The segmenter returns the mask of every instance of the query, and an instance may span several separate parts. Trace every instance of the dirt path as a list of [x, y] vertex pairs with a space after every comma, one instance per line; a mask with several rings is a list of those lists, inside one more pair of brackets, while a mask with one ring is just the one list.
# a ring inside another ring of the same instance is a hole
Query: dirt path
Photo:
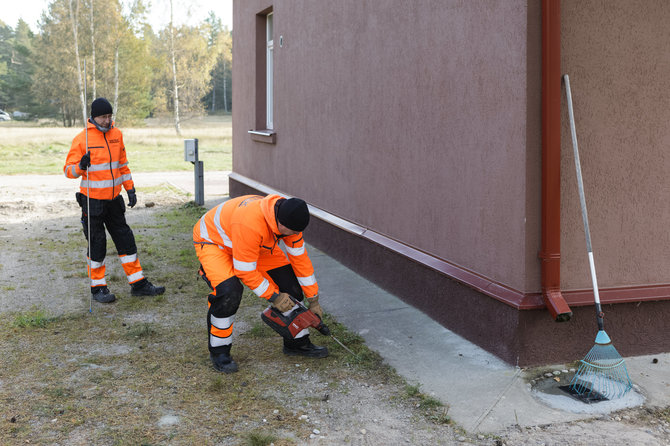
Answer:
[[[85, 305], [85, 281], [70, 280], [85, 272], [86, 241], [81, 233], [80, 210], [73, 197], [78, 188], [78, 182], [59, 175], [23, 175], [19, 176], [0, 176], [0, 270], [0, 311], [19, 311], [43, 304], [57, 314], [68, 313]], [[138, 206], [127, 211], [127, 219], [131, 225], [148, 221], [155, 212], [177, 204], [185, 203], [191, 199], [185, 191], [159, 175], [149, 174], [142, 186], [138, 186]], [[57, 271], [49, 267], [49, 252], [41, 249], [44, 245], [54, 243], [68, 244], [72, 247], [63, 254], [67, 258], [58, 260], [72, 266], [65, 271]], [[108, 261], [112, 266], [117, 259], [110, 255]], [[183, 183], [184, 174], [178, 174], [179, 184]], [[142, 193], [143, 188], [147, 188], [150, 192]]]
[[[300, 386], [286, 394], [274, 389], [276, 400], [295, 400], [295, 406], [279, 415], [272, 412], [255, 414], [256, 420], [242, 417], [229, 422], [238, 424], [237, 430], [251, 430], [284, 416], [293, 418], [285, 435], [294, 441], [277, 444], [316, 445], [443, 445], [462, 444], [495, 445], [670, 445], [669, 413], [654, 413], [641, 409], [605, 416], [589, 421], [539, 426], [528, 429], [513, 428], [490, 435], [465, 434], [456, 426], [446, 425], [425, 417], [420, 410], [421, 401], [411, 404], [396, 397], [403, 390], [396, 384], [362, 381], [345, 377], [339, 382], [324, 378], [324, 373], [297, 362], [291, 379], [299, 380]], [[58, 176], [0, 176], [0, 313], [23, 311], [39, 306], [56, 315], [78, 313], [88, 308], [88, 294], [84, 268], [85, 244], [79, 221], [79, 209], [73, 200], [77, 182]], [[59, 415], [38, 416], [21, 410], [13, 387], [21, 378], [8, 378], [0, 373], [0, 428], [13, 429], [23, 418], [36, 417], [26, 424], [32, 435], [25, 434], [32, 444], [88, 444], [100, 434], [97, 430], [109, 431], [112, 427], [83, 424], [62, 439], [48, 423], [58, 424]], [[162, 182], [158, 184], [138, 186], [138, 206], [127, 214], [131, 227], [155, 227], [157, 213], [175, 205], [186, 203], [192, 198], [173, 185]], [[108, 311], [110, 320], [122, 319], [124, 327], [137, 322], [167, 324], [186, 311], [177, 303], [170, 318], [162, 314], [166, 306], [139, 308], [117, 306]], [[99, 358], [130, 355], [141, 352], [131, 342], [108, 345], [99, 341], [77, 354], [79, 347], [73, 341], [61, 352], [67, 359], [60, 359], [66, 368], [92, 352]], [[159, 430], [155, 438], [163, 438], [162, 444], [190, 444], [182, 439], [197, 421], [165, 411], [148, 430]], [[88, 382], [87, 374], [103, 373], [95, 361], [88, 360], [67, 380], [74, 380], [83, 393], [79, 399], [117, 397], [113, 394], [100, 395], [101, 381]], [[187, 368], [195, 363], [197, 371], [191, 379], [210, 379], [209, 386], [224, 385], [212, 371], [200, 351], [203, 346], [198, 342], [194, 359], [184, 360]], [[140, 398], [135, 402], [132, 392], [122, 395], [122, 404], [151, 411], [154, 407], [137, 391]], [[256, 375], [268, 375], [281, 381], [288, 377], [274, 374], [288, 362], [277, 367], [257, 365]], [[105, 373], [117, 379], [132, 372], [130, 364], [116, 364]], [[197, 311], [179, 323], [201, 324]], [[121, 270], [113, 256], [108, 256], [110, 270]], [[237, 439], [219, 440], [208, 444], [239, 444]], [[252, 382], [258, 377], [240, 374], [238, 378]], [[247, 368], [252, 360], [243, 355], [239, 358]], [[237, 392], [249, 392], [244, 381]], [[160, 433], [169, 428], [175, 431], [169, 435]], [[240, 331], [250, 330], [242, 321]], [[169, 395], [159, 394], [161, 398], [171, 401]], [[337, 369], [328, 372], [337, 376]], [[196, 389], [204, 384], [194, 383]]]

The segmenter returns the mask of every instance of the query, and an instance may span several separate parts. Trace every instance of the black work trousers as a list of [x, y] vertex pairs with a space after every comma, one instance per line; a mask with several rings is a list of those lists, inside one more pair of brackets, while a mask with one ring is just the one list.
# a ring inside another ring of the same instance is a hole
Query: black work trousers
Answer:
[[[206, 272], [201, 266], [200, 274], [213, 291], [208, 297], [209, 307], [207, 317], [208, 330], [210, 334], [210, 341], [208, 345], [210, 352], [214, 354], [218, 354], [222, 352], [230, 353], [230, 344], [221, 346], [213, 346], [211, 340], [212, 329], [213, 325], [212, 317], [219, 319], [228, 319], [235, 315], [240, 305], [243, 292], [243, 287], [241, 281], [235, 276], [223, 281], [214, 288], [207, 278]], [[300, 301], [304, 299], [302, 289], [293, 270], [290, 264], [267, 271], [267, 273], [280, 290], [278, 291], [287, 293], [294, 297]], [[232, 318], [228, 326], [232, 327]], [[232, 336], [232, 328], [228, 335]]]
[[[129, 255], [136, 254], [137, 250], [134, 235], [125, 218], [125, 203], [121, 194], [112, 200], [106, 200], [88, 199], [90, 203], [90, 212], [87, 212], [87, 198], [84, 194], [77, 193], [77, 200], [82, 209], [82, 216], [81, 220], [85, 237], [90, 242], [90, 257], [92, 261], [102, 262], [106, 254], [106, 236], [105, 229], [109, 232], [119, 255]], [[89, 239], [88, 226], [89, 219], [91, 235]]]

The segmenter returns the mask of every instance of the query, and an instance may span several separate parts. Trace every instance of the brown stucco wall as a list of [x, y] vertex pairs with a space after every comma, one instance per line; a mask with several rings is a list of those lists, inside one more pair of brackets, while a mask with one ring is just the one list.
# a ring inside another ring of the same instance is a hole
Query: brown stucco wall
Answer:
[[[670, 196], [670, 57], [670, 3], [666, 0], [562, 0], [562, 68], [570, 77], [591, 235], [599, 285], [604, 288], [662, 284], [670, 283], [670, 207], [668, 203]], [[591, 287], [566, 108], [564, 103], [562, 182], [562, 248], [561, 277], [564, 290], [587, 289]]]
[[[430, 254], [532, 297], [539, 292], [541, 145], [540, 1], [387, 1], [383, 9], [355, 0], [332, 2], [235, 0], [233, 171], [290, 195], [300, 196], [316, 207]], [[647, 292], [646, 302], [605, 305], [607, 329], [622, 355], [665, 352], [670, 346], [661, 314], [668, 312], [667, 292], [670, 275], [669, 195], [670, 73], [670, 3], [665, 1], [561, 0], [561, 60], [563, 72], [570, 74], [595, 258], [603, 297], [620, 296], [622, 301]], [[593, 306], [574, 306], [570, 323], [554, 324], [545, 310], [519, 311], [383, 247], [316, 220], [306, 234], [307, 240], [434, 317], [439, 322], [509, 362], [528, 365], [568, 361], [581, 357], [596, 331]], [[589, 304], [592, 295], [566, 108], [563, 97], [561, 184], [561, 288], [570, 303]], [[252, 141], [246, 131], [259, 127], [255, 106], [263, 101], [257, 85], [256, 14], [274, 7], [275, 31], [275, 145]], [[253, 190], [231, 181], [231, 196]]]
[[[540, 3], [521, 0], [416, 1], [390, 0], [381, 5], [357, 0], [340, 0], [336, 2], [247, 0], [234, 2], [234, 171], [296, 196], [335, 215], [405, 243], [523, 293], [540, 291], [539, 263], [540, 81]], [[265, 10], [273, 6], [275, 38], [275, 127], [278, 141], [273, 145], [252, 141], [246, 132], [255, 127], [255, 14]]]

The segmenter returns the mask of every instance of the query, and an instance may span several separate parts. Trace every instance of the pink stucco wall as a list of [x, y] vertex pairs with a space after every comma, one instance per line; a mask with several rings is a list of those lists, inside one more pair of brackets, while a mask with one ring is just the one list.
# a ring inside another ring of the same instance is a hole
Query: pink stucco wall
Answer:
[[[670, 4], [667, 0], [562, 0], [562, 70], [570, 76], [590, 226], [599, 284], [603, 288], [670, 283], [670, 207], [668, 203], [670, 195], [670, 55]], [[566, 108], [564, 104], [562, 183], [562, 286], [565, 290], [591, 288], [582, 223]]]
[[[365, 2], [350, 0], [323, 2], [300, 0], [247, 0], [234, 2], [234, 171], [303, 199], [338, 216], [408, 244], [521, 292], [539, 292], [540, 198], [540, 12], [538, 3], [521, 0], [440, 0]], [[246, 132], [255, 127], [255, 14], [273, 6], [275, 38], [275, 127], [278, 142], [273, 145], [252, 141]]]

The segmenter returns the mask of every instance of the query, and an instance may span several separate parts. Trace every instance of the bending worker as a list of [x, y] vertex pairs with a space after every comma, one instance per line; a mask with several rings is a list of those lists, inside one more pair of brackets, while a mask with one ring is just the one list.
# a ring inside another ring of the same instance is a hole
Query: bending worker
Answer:
[[[194, 227], [193, 234], [194, 245], [201, 264], [200, 273], [212, 290], [208, 297], [208, 308], [207, 321], [209, 333], [208, 345], [211, 359], [216, 370], [226, 373], [236, 372], [239, 368], [230, 355], [232, 340], [234, 316], [240, 304], [243, 291], [242, 282], [259, 297], [267, 300], [287, 317], [296, 306], [289, 295], [301, 301], [306, 297], [310, 310], [322, 318], [323, 312], [318, 301], [318, 286], [311, 261], [306, 253], [302, 232], [309, 223], [309, 213], [307, 205], [303, 200], [295, 198], [286, 199], [278, 195], [272, 195], [265, 197], [249, 195], [229, 200], [213, 208], [200, 218]], [[293, 339], [284, 337], [282, 350], [285, 354], [321, 358], [328, 355], [327, 347], [318, 347], [311, 343], [308, 329], [304, 329]], [[284, 242], [288, 256], [283, 253], [279, 246], [280, 241]]]
[[[138, 203], [129, 167], [121, 131], [115, 127], [112, 121], [112, 107], [106, 98], [96, 98], [91, 105], [91, 115], [87, 122], [87, 128], [83, 130], [74, 138], [64, 166], [64, 173], [69, 178], [82, 178], [80, 184], [80, 192], [76, 193], [76, 199], [82, 210], [82, 222], [84, 234], [90, 245], [89, 271], [93, 298], [98, 302], [110, 303], [115, 301], [115, 295], [109, 292], [105, 277], [106, 229], [109, 233], [116, 247], [121, 263], [130, 285], [132, 296], [148, 296], [163, 294], [166, 288], [155, 286], [145, 278], [138, 258], [134, 235], [125, 218], [125, 203], [120, 193], [123, 185], [128, 195], [128, 206], [132, 208]], [[87, 232], [90, 219], [90, 234]]]

